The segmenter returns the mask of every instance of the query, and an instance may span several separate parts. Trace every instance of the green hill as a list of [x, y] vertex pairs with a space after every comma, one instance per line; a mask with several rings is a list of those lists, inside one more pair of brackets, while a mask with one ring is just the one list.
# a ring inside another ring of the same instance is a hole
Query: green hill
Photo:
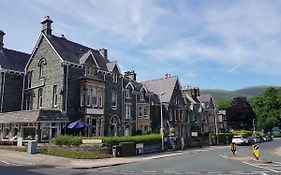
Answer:
[[248, 98], [257, 96], [263, 93], [268, 87], [273, 87], [271, 86], [255, 86], [251, 87], [248, 87], [240, 89], [233, 91], [222, 90], [214, 89], [204, 89], [200, 90], [201, 94], [211, 94], [215, 99], [221, 97], [225, 97], [232, 98], [240, 96], [243, 96]]

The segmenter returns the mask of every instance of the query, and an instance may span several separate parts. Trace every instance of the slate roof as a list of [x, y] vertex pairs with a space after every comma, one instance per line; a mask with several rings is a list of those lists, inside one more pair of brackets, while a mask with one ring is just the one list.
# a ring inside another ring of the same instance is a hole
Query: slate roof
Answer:
[[109, 70], [111, 72], [114, 68], [117, 63], [116, 61], [111, 61], [113, 62], [109, 62], [105, 65], [107, 65], [108, 72]]
[[69, 122], [69, 120], [66, 115], [62, 115], [61, 111], [55, 110], [27, 110], [25, 111], [17, 111], [2, 113], [0, 115], [0, 123], [30, 123], [35, 122], [50, 121], [54, 121]]
[[132, 82], [130, 83], [134, 86], [134, 90], [140, 92], [141, 89], [144, 85], [141, 83], [134, 80], [132, 80], [129, 78], [124, 77], [124, 82], [123, 80], [124, 89], [126, 87], [129, 82]]
[[48, 35], [47, 37], [50, 42], [61, 57], [64, 61], [80, 64], [80, 58], [84, 56], [90, 50], [93, 54], [96, 60], [98, 65], [101, 69], [105, 71], [109, 71], [107, 65], [110, 61], [106, 58], [105, 58], [100, 54], [98, 50], [93, 49], [71, 41], [65, 38], [60, 37], [53, 35]]
[[211, 96], [210, 94], [203, 94], [198, 97], [200, 102], [210, 102], [212, 97]]
[[22, 52], [9, 49], [3, 48], [3, 50], [0, 50], [0, 63], [1, 67], [5, 69], [10, 70], [21, 72], [24, 72], [24, 69], [30, 57], [30, 54], [24, 53]]
[[158, 95], [160, 99], [160, 94], [163, 93], [164, 93], [161, 98], [162, 102], [164, 102], [169, 103], [171, 99], [176, 83], [178, 79], [176, 76], [169, 76], [171, 77], [166, 77], [161, 79], [155, 80], [151, 80], [142, 82], [142, 83], [146, 88], [149, 91], [154, 93]]

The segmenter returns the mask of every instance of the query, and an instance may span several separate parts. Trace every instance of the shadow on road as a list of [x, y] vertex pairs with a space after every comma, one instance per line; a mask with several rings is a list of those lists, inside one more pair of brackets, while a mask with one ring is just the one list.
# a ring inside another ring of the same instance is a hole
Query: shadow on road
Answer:
[[85, 175], [89, 173], [84, 172], [78, 172], [74, 170], [70, 169], [57, 169], [53, 166], [46, 165], [36, 166], [6, 166], [0, 165], [0, 174], [7, 175], [14, 175], [18, 174], [23, 175], [47, 175], [54, 174], [67, 175], [71, 174], [72, 175]]

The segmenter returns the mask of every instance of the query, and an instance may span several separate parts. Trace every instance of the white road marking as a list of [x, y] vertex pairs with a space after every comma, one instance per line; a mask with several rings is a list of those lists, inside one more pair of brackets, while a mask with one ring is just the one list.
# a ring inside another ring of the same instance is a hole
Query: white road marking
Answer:
[[8, 165], [19, 166], [15, 164], [14, 164], [1, 160], [0, 161], [1, 162], [5, 164]]
[[253, 164], [246, 162], [242, 162], [245, 164], [258, 168], [267, 170], [277, 173], [278, 173], [281, 171], [277, 171], [273, 169], [266, 167], [264, 167]]
[[261, 175], [268, 175], [268, 174], [264, 172], [260, 172]]

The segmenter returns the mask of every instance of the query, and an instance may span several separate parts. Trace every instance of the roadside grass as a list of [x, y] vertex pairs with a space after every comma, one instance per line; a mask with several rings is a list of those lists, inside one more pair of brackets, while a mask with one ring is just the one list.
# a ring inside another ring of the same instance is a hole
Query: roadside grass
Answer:
[[27, 147], [23, 147], [11, 146], [0, 146], [0, 149], [8, 150], [13, 151], [23, 152], [27, 152]]
[[112, 156], [111, 154], [99, 153], [95, 153], [85, 152], [77, 151], [63, 150], [49, 149], [43, 148], [39, 148], [38, 151], [38, 153], [43, 154], [56, 156], [69, 158], [82, 159], [98, 159], [107, 158], [111, 158]]
[[[37, 151], [38, 155], [39, 154], [51, 155], [56, 156], [69, 158], [82, 159], [96, 159], [109, 158], [113, 156], [111, 154], [99, 153], [94, 153], [77, 151], [61, 150], [53, 149], [41, 148], [39, 147]], [[27, 147], [8, 146], [0, 146], [0, 149], [4, 149], [5, 150], [23, 152], [27, 152]]]

